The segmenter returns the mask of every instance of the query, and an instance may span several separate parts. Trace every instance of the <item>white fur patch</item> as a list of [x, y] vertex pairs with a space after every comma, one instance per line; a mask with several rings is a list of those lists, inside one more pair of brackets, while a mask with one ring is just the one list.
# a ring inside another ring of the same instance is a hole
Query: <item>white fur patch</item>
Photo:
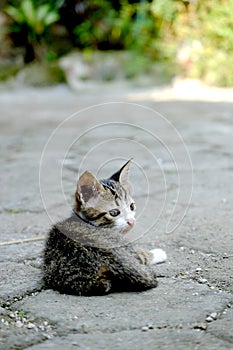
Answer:
[[167, 259], [167, 255], [165, 251], [161, 249], [157, 248], [159, 249], [154, 249], [149, 251], [153, 254], [153, 257], [151, 263], [150, 263], [151, 265], [165, 262]]

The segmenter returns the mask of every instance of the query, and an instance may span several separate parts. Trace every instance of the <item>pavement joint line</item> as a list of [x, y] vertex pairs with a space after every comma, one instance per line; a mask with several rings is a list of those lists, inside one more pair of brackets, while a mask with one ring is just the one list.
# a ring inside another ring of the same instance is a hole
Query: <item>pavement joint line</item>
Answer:
[[20, 295], [16, 295], [9, 298], [1, 301], [0, 306], [6, 309], [6, 310], [10, 310], [13, 304], [17, 302], [21, 301], [26, 298], [31, 296], [35, 296], [33, 295], [38, 294], [45, 290], [44, 286], [41, 287], [37, 289], [34, 288], [34, 289], [30, 291], [26, 291], [24, 294]]

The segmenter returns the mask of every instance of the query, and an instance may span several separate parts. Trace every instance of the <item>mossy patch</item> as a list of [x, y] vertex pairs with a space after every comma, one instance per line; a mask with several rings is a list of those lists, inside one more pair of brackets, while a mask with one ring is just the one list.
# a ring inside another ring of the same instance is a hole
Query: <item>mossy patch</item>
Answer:
[[53, 85], [58, 83], [62, 83], [65, 82], [65, 76], [62, 70], [58, 65], [56, 62], [46, 62], [42, 63], [34, 62], [29, 64], [22, 69], [16, 77], [26, 85], [40, 87]]
[[0, 68], [0, 81], [4, 82], [5, 81], [12, 77], [15, 77], [18, 72], [19, 72], [20, 68], [15, 65], [1, 65]]

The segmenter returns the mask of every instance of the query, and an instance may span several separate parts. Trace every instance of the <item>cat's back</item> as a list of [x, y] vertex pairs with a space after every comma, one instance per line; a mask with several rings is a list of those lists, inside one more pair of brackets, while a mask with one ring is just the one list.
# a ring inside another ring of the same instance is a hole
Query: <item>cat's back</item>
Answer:
[[45, 246], [44, 255], [45, 271], [49, 268], [57, 268], [62, 265], [74, 265], [81, 268], [86, 267], [91, 268], [95, 268], [95, 265], [99, 265], [103, 259], [117, 260], [120, 255], [130, 255], [134, 253], [134, 249], [125, 239], [123, 235], [109, 228], [95, 227], [85, 222], [84, 222], [74, 215], [67, 219], [54, 225], [50, 231]]
[[76, 249], [84, 247], [87, 248], [89, 247], [101, 249], [107, 249], [120, 247], [128, 244], [124, 237], [121, 233], [117, 232], [111, 228], [103, 227], [96, 227], [89, 224], [84, 221], [77, 216], [73, 214], [71, 217], [55, 224], [49, 232], [46, 245], [51, 244], [55, 247], [60, 245], [64, 245], [75, 246]]
[[54, 225], [51, 229], [49, 233], [45, 244], [43, 269], [44, 273], [44, 279], [46, 286], [65, 292], [72, 293], [74, 292], [73, 287], [76, 290], [83, 291], [84, 280], [89, 280], [98, 269], [102, 254], [100, 249], [96, 248], [94, 237], [95, 230], [91, 226], [75, 217], [71, 216], [71, 217]]
[[87, 223], [81, 221], [77, 218], [73, 216], [53, 226], [49, 233], [45, 246], [44, 255], [44, 279], [47, 286], [57, 289], [63, 292], [74, 293], [78, 291], [82, 294], [88, 294], [88, 284], [92, 282], [102, 271], [112, 271], [114, 274], [118, 269], [118, 265], [122, 260], [130, 262], [133, 258], [131, 249], [122, 236], [117, 232], [113, 233], [111, 229], [106, 228], [94, 227]]

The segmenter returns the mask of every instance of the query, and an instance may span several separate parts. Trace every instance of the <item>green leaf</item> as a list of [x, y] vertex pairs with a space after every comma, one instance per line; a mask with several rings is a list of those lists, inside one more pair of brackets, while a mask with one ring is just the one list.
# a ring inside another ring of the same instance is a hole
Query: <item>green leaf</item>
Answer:
[[45, 26], [49, 26], [59, 20], [60, 17], [59, 14], [54, 11], [49, 13], [48, 14], [45, 18], [44, 21]]
[[21, 3], [21, 9], [24, 14], [27, 24], [32, 28], [34, 28], [36, 24], [36, 11], [34, 7], [33, 2], [30, 0], [23, 0]]
[[50, 8], [48, 4], [43, 4], [45, 5], [42, 5], [38, 7], [36, 15], [38, 23], [39, 22], [44, 22], [44, 20], [50, 11]]
[[11, 6], [7, 6], [4, 10], [15, 22], [22, 23], [24, 22], [24, 16], [20, 9], [18, 9], [15, 7]]

